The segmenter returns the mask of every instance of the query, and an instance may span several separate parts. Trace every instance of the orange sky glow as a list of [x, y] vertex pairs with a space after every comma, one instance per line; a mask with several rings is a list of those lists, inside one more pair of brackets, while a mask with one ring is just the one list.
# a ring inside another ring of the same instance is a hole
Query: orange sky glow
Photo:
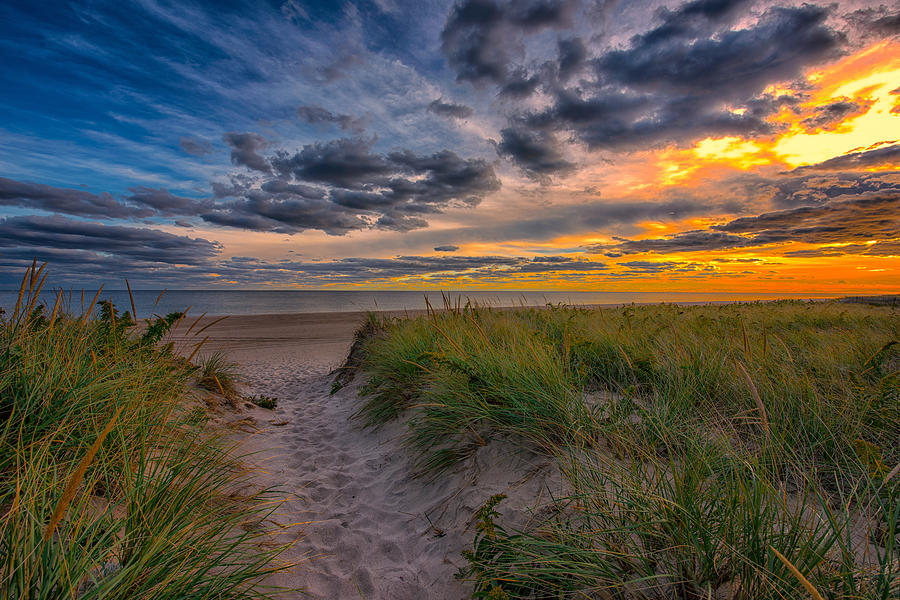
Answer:
[[[138, 3], [134, 18], [101, 3], [76, 19], [29, 2], [0, 17], [0, 51], [16, 58], [0, 62], [4, 122], [0, 122], [0, 290], [13, 287], [33, 259], [59, 265], [56, 286], [129, 280], [147, 289], [265, 289], [552, 290], [810, 296], [900, 293], [900, 12], [890, 3], [802, 0], [437, 0], [422, 8], [410, 1], [310, 3], [301, 1], [228, 6], [210, 2], [182, 3]], [[142, 22], [155, 23], [148, 38]]]
[[[797, 106], [783, 108], [770, 122], [783, 126], [774, 136], [749, 139], [735, 137], [705, 138], [688, 147], [671, 146], [639, 153], [634, 159], [596, 166], [595, 181], [603, 184], [603, 196], [638, 192], [647, 198], [683, 189], [718, 185], [723, 178], [736, 173], [783, 172], [894, 142], [900, 137], [900, 114], [894, 109], [899, 99], [896, 89], [900, 84], [900, 44], [888, 41], [871, 45], [825, 68], [806, 73], [807, 90], [772, 85], [766, 92], [774, 94], [805, 92], [805, 100]], [[384, 287], [416, 289], [580, 289], [693, 292], [712, 289], [751, 294], [822, 295], [851, 293], [872, 294], [896, 292], [900, 287], [900, 254], [879, 255], [849, 254], [807, 257], [789, 255], [794, 251], [838, 250], [849, 243], [812, 244], [790, 241], [747, 248], [665, 254], [639, 253], [611, 260], [588, 252], [580, 255], [582, 260], [607, 262], [614, 273], [618, 263], [641, 261], [680, 264], [681, 272], [619, 274], [613, 279], [604, 271], [589, 274], [561, 269], [554, 275], [505, 275], [502, 270], [490, 276], [452, 272], [375, 279], [350, 286], [336, 282], [327, 287]], [[543, 240], [507, 240], [501, 243], [477, 242], [460, 244], [461, 254], [510, 256], [586, 247], [612, 240], [607, 234], [588, 233]], [[631, 239], [659, 238], [728, 221], [733, 215], [723, 214], [673, 221], [646, 221], [637, 224], [642, 231]], [[855, 100], [865, 106], [864, 111], [820, 128], [811, 128], [803, 123], [818, 107], [843, 99]], [[890, 171], [900, 168], [896, 161], [873, 166], [867, 171]], [[571, 183], [563, 183], [557, 193], [564, 195]], [[552, 190], [547, 199], [554, 202]]]

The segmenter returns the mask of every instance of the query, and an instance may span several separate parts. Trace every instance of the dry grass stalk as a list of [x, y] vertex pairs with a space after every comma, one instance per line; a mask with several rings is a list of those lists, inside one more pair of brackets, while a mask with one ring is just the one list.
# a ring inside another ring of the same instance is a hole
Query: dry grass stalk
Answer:
[[34, 283], [43, 271], [46, 266], [45, 262], [33, 277], [29, 292], [30, 299], [24, 313], [29, 315], [31, 314], [39, 298], [40, 294], [45, 282], [48, 274], [44, 274], [35, 288], [35, 283]]
[[128, 291], [132, 312], [132, 318], [136, 323], [137, 317], [134, 300], [131, 288], [130, 289], [130, 284], [126, 278], [126, 286]]
[[51, 331], [56, 319], [62, 296], [62, 290], [58, 290], [56, 300], [52, 312], [49, 323], [49, 327]]
[[207, 329], [216, 324], [228, 318], [227, 315], [214, 320], [206, 325], [196, 332], [195, 336], [199, 336], [202, 333]]
[[741, 322], [741, 328], [742, 332], [743, 344], [745, 359], [749, 360], [750, 356], [750, 350], [749, 341], [745, 325], [743, 318], [740, 322]]
[[216, 375], [212, 375], [213, 380], [215, 381], [222, 396], [227, 396], [223, 387], [221, 383]]
[[893, 477], [899, 473], [900, 473], [900, 463], [897, 464], [884, 478], [884, 483], [886, 483], [890, 481]]
[[112, 429], [123, 407], [119, 406], [113, 416], [96, 439], [80, 462], [76, 470], [72, 473], [60, 499], [45, 530], [43, 538], [45, 543], [49, 540], [73, 498], [79, 485], [103, 442]]
[[194, 349], [190, 355], [187, 359], [188, 363], [192, 361], [203, 345], [209, 338], [209, 336], [205, 336], [202, 340], [195, 345]]
[[767, 412], [756, 387], [748, 372], [741, 362], [737, 361], [737, 365], [747, 381], [752, 396], [756, 404], [760, 416], [762, 427], [767, 437], [771, 436], [770, 427]]
[[89, 319], [95, 305], [104, 287], [101, 285], [87, 309], [83, 313], [81, 319], [81, 323], [82, 327], [87, 323]]
[[824, 600], [824, 598], [818, 591], [809, 581], [788, 559], [772, 546], [769, 546], [772, 551], [779, 559], [791, 572], [794, 576], [803, 586], [809, 593], [813, 600]]
[[198, 317], [197, 318], [184, 334], [186, 338], [186, 336], [190, 335], [190, 333], [197, 325], [200, 321], [207, 313], [205, 312]]
[[18, 297], [13, 314], [12, 320], [15, 321], [19, 313], [20, 308], [21, 308], [25, 290], [30, 276], [30, 272], [35, 268], [36, 259], [32, 266], [25, 274], [22, 281], [18, 295]]

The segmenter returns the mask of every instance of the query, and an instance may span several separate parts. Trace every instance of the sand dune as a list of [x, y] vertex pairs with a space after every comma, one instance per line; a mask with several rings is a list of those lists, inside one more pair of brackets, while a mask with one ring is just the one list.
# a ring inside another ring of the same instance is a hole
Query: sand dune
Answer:
[[410, 476], [409, 453], [399, 440], [405, 424], [398, 422], [374, 431], [364, 430], [352, 416], [359, 404], [357, 393], [360, 377], [332, 396], [330, 372], [342, 363], [351, 345], [353, 332], [364, 315], [346, 313], [342, 315], [304, 315], [233, 318], [209, 328], [209, 347], [227, 350], [246, 378], [247, 392], [276, 396], [280, 402], [275, 412], [252, 407], [239, 417], [253, 420], [243, 436], [243, 449], [254, 454], [251, 461], [259, 468], [258, 485], [281, 488], [285, 500], [278, 512], [278, 523], [310, 522], [303, 527], [303, 536], [285, 558], [299, 563], [273, 579], [274, 584], [307, 589], [308, 597], [319, 599], [361, 598], [376, 599], [457, 599], [471, 596], [471, 587], [453, 576], [464, 563], [459, 551], [470, 546], [474, 534], [473, 513], [492, 494], [504, 492], [510, 497], [502, 506], [505, 524], [523, 524], [530, 516], [530, 507], [559, 487], [559, 476], [548, 460], [497, 440], [481, 449], [472, 465], [430, 483]]

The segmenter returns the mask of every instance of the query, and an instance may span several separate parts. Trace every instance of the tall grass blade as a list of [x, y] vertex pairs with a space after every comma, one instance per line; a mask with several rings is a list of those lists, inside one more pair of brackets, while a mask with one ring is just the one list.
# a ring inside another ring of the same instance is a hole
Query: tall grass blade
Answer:
[[88, 468], [93, 461], [103, 442], [111, 431], [124, 406], [119, 406], [109, 421], [79, 463], [77, 468], [72, 474], [54, 510], [51, 518], [44, 532], [43, 539], [45, 543], [50, 539], [58, 524], [64, 515], [69, 504], [74, 497], [78, 486], [81, 482]]
[[[31, 314], [40, 297], [41, 291], [46, 281], [47, 275], [48, 274], [44, 274], [39, 283], [34, 291], [30, 292], [30, 299], [26, 308], [25, 314]], [[46, 262], [41, 267], [41, 271], [46, 266]]]
[[187, 362], [191, 362], [199, 351], [203, 345], [209, 338], [209, 336], [205, 336], [201, 341], [194, 345], [194, 349], [187, 359]]
[[81, 318], [81, 323], [83, 327], [89, 320], [94, 307], [103, 289], [103, 285], [101, 285], [86, 310], [83, 311]]
[[767, 437], [771, 437], [771, 431], [767, 412], [764, 404], [750, 375], [744, 366], [739, 360], [736, 363], [743, 375], [747, 383], [755, 403], [760, 416], [760, 421], [763, 429]]
[[22, 302], [30, 275], [30, 273], [34, 268], [35, 263], [36, 265], [36, 258], [33, 264], [23, 277], [12, 317], [12, 321], [15, 322], [19, 314], [20, 309], [22, 306]]
[[220, 322], [228, 318], [227, 315], [216, 319], [212, 321], [206, 325], [196, 332], [195, 336], [199, 336], [202, 333], [207, 329]]
[[61, 303], [62, 297], [62, 291], [61, 289], [57, 291], [57, 295], [49, 322], [49, 329], [52, 330], [53, 326], [56, 321], [57, 314]]
[[132, 313], [132, 318], [136, 323], [138, 318], [136, 311], [135, 304], [132, 291], [128, 279], [125, 280], [130, 302]]
[[789, 570], [794, 576], [803, 586], [814, 600], [826, 600], [818, 591], [800, 571], [782, 554], [778, 550], [771, 546], [768, 546], [776, 556]]

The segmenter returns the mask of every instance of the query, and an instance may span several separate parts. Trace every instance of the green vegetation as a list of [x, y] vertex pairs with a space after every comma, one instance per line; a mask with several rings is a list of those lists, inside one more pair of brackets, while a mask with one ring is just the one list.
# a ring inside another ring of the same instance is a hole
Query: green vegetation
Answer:
[[101, 304], [98, 319], [90, 318], [94, 302], [81, 317], [67, 315], [60, 295], [51, 312], [38, 304], [42, 269], [31, 268], [23, 282], [19, 303], [0, 323], [0, 585], [0, 598], [65, 599], [267, 598], [258, 583], [261, 577], [279, 568], [275, 560], [279, 553], [262, 521], [273, 509], [267, 493], [244, 497], [238, 492], [248, 475], [224, 447], [202, 431], [202, 416], [180, 404], [186, 383], [197, 369], [174, 353], [170, 344], [158, 345], [180, 314], [151, 320], [140, 336], [130, 314], [119, 316], [112, 304]]
[[233, 403], [240, 395], [237, 389], [238, 378], [236, 365], [228, 360], [225, 354], [217, 350], [200, 361], [200, 370], [198, 378], [198, 385], [206, 390], [218, 393]]
[[495, 437], [509, 437], [555, 458], [564, 473], [567, 497], [556, 499], [547, 519], [526, 531], [505, 531], [496, 521], [503, 508], [500, 498], [492, 497], [478, 514], [478, 533], [462, 576], [475, 580], [477, 598], [629, 598], [656, 599], [897, 598], [900, 594], [900, 317], [897, 308], [838, 303], [783, 301], [716, 306], [651, 306], [593, 310], [562, 306], [501, 311], [478, 307], [452, 308], [415, 319], [383, 320], [363, 345], [362, 368], [369, 374], [359, 415], [369, 427], [406, 415], [416, 471], [437, 478]]
[[264, 395], [254, 395], [247, 398], [251, 403], [264, 409], [272, 410], [277, 407], [278, 402], [277, 398]]

